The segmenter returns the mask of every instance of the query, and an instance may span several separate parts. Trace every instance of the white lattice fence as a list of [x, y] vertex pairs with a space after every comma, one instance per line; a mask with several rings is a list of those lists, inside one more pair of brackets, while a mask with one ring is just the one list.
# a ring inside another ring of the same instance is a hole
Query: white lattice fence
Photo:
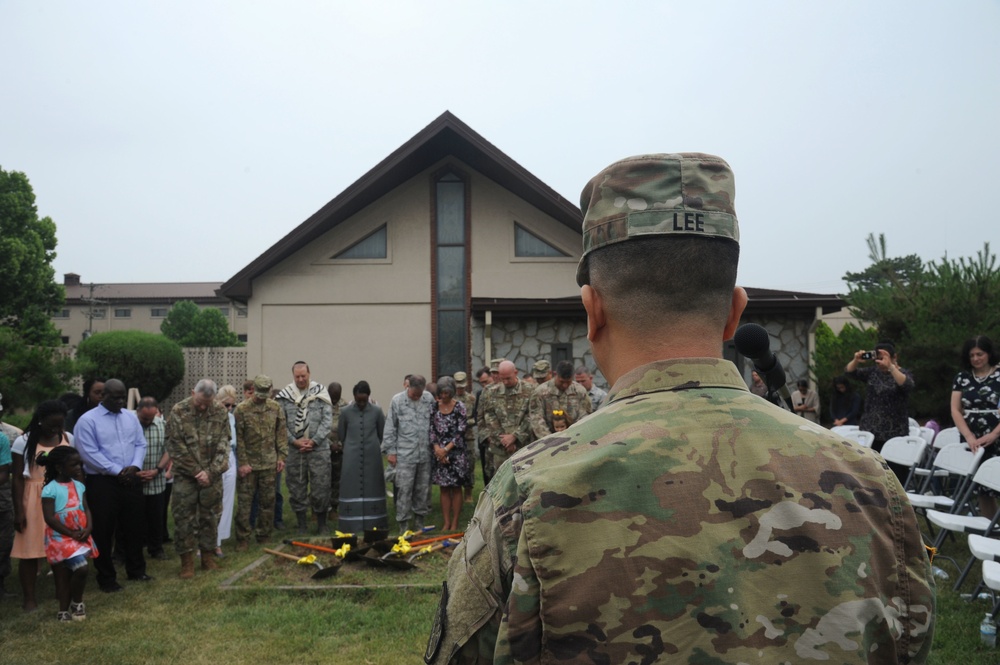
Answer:
[[220, 387], [229, 383], [237, 388], [239, 394], [242, 390], [242, 383], [246, 380], [247, 352], [246, 347], [206, 347], [202, 348], [184, 348], [185, 366], [185, 377], [161, 406], [165, 413], [177, 402], [189, 396], [197, 381], [203, 378], [213, 379]]

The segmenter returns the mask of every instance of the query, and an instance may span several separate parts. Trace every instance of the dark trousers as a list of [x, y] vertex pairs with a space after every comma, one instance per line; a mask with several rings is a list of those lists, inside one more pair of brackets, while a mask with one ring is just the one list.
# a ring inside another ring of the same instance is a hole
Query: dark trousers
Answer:
[[86, 498], [93, 517], [92, 535], [100, 556], [94, 560], [98, 586], [105, 587], [117, 582], [117, 575], [113, 558], [113, 547], [117, 543], [119, 553], [124, 554], [126, 574], [131, 578], [145, 574], [146, 566], [142, 551], [143, 525], [143, 495], [139, 482], [122, 484], [116, 476], [87, 475], [86, 483]]
[[143, 509], [145, 532], [143, 543], [150, 555], [158, 554], [163, 552], [163, 544], [165, 524], [164, 515], [167, 507], [166, 498], [168, 493], [166, 491], [156, 494], [143, 496]]

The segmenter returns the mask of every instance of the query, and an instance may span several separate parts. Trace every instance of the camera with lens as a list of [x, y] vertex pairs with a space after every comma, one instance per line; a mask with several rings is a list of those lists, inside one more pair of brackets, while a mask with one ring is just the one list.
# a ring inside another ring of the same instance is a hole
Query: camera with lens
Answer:
[[873, 360], [876, 356], [876, 351], [866, 351], [861, 353], [860, 359], [865, 360]]

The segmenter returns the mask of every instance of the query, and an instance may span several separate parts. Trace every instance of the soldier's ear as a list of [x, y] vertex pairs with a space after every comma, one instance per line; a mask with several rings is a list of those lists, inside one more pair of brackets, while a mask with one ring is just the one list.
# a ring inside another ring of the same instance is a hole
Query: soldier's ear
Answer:
[[748, 297], [744, 288], [736, 286], [733, 291], [731, 302], [723, 337], [724, 341], [732, 339], [738, 326], [743, 312], [748, 302]]
[[603, 304], [603, 298], [593, 287], [588, 284], [581, 287], [581, 296], [584, 307], [587, 313], [588, 339], [592, 344], [597, 339], [607, 322], [606, 313]]

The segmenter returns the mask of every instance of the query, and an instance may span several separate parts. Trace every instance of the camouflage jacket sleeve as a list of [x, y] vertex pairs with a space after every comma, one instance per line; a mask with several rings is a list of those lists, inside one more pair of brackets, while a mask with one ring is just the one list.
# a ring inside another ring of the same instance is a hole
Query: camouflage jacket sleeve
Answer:
[[236, 434], [237, 444], [236, 451], [237, 467], [248, 465], [246, 448], [247, 432], [246, 421], [244, 417], [244, 410], [239, 405], [234, 411]]
[[498, 415], [493, 407], [493, 395], [484, 393], [481, 397], [479, 409], [481, 414], [480, 423], [481, 438], [487, 441], [491, 444], [497, 444], [499, 435], [503, 432]]
[[330, 403], [317, 399], [313, 402], [319, 404], [320, 415], [318, 426], [311, 436], [312, 439], [317, 442], [323, 442], [328, 440], [333, 426], [333, 408]]
[[450, 559], [447, 578], [425, 656], [425, 663], [475, 665], [494, 662], [494, 652], [505, 606], [511, 589], [513, 567], [521, 520], [516, 518], [520, 504], [510, 464], [504, 464], [481, 497], [462, 541]]
[[545, 417], [545, 402], [539, 388], [534, 391], [531, 396], [528, 403], [528, 419], [530, 426], [530, 430], [535, 438], [541, 438], [551, 433]]
[[[228, 414], [223, 407], [217, 406], [220, 412], [219, 417], [213, 417], [211, 421], [209, 439], [210, 458], [206, 470], [213, 481], [219, 478], [228, 470], [231, 435], [230, 424], [228, 418]], [[216, 408], [214, 404], [211, 408]]]
[[[523, 407], [520, 415], [520, 419], [514, 433], [519, 443], [519, 447], [523, 447], [537, 438], [533, 429], [530, 417], [530, 398], [523, 400]], [[545, 436], [549, 433], [546, 427]]]
[[197, 446], [197, 442], [192, 442], [185, 436], [184, 425], [186, 414], [182, 402], [172, 408], [170, 418], [166, 421], [165, 434], [165, 445], [173, 463], [173, 471], [177, 474], [192, 478], [202, 470], [199, 463], [199, 456], [196, 450], [192, 451], [192, 446]]
[[275, 448], [277, 455], [277, 461], [283, 461], [287, 458], [288, 450], [288, 434], [286, 416], [284, 410], [280, 406], [277, 410], [277, 415], [274, 434], [275, 438]]

